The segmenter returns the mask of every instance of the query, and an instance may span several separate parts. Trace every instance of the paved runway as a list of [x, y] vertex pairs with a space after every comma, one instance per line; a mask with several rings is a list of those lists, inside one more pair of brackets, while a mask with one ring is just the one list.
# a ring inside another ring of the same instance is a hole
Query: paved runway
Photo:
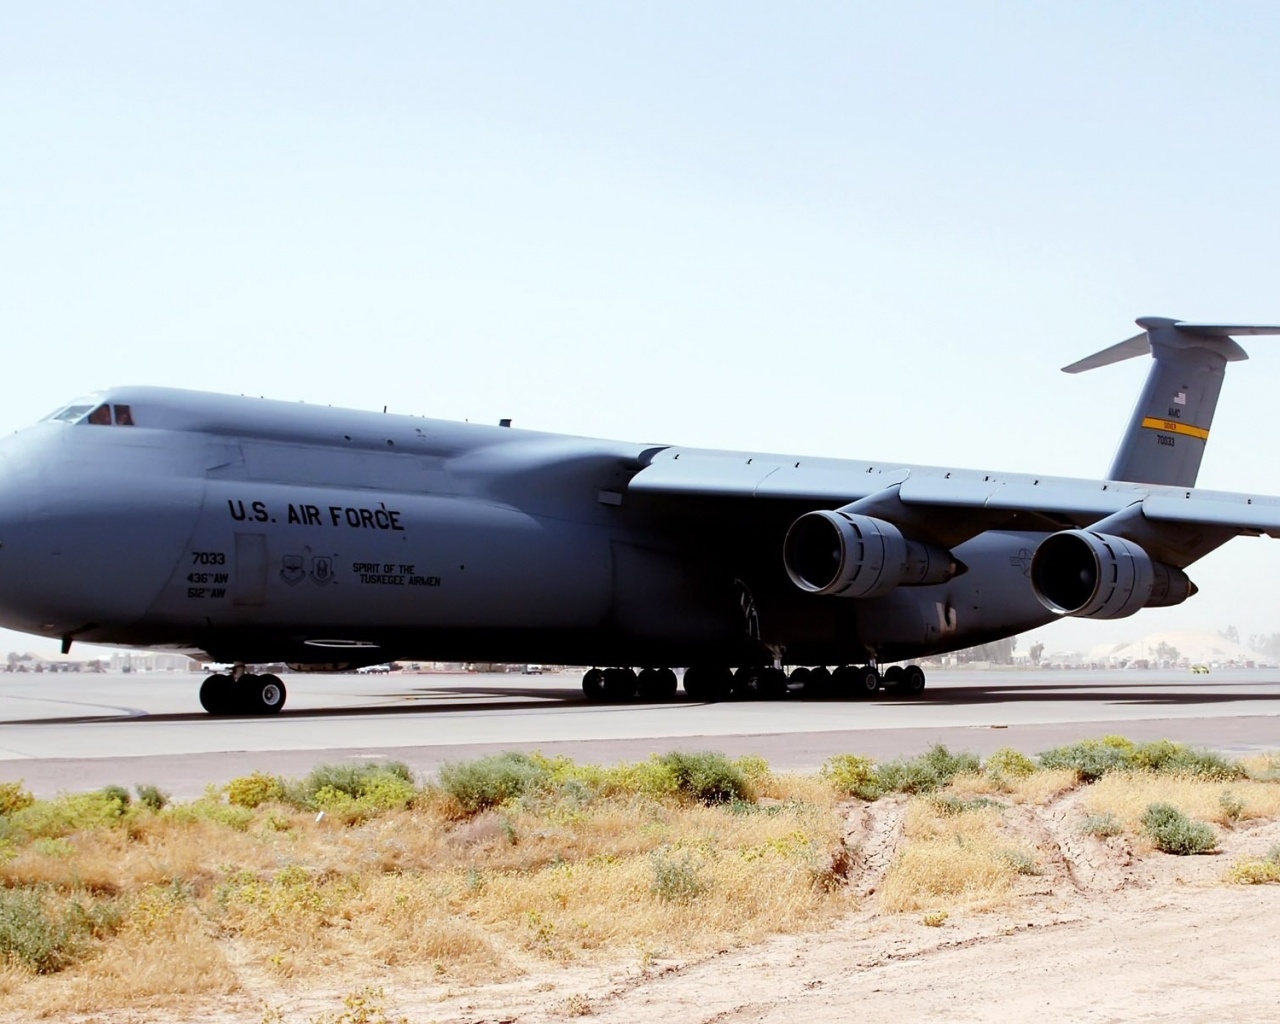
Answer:
[[1237, 754], [1280, 747], [1280, 671], [1223, 669], [1207, 676], [1171, 671], [955, 671], [934, 671], [922, 697], [850, 701], [829, 700], [703, 704], [680, 700], [666, 705], [596, 705], [582, 699], [578, 675], [287, 675], [287, 710], [272, 719], [215, 719], [201, 712], [196, 695], [202, 676], [171, 674], [0, 674], [0, 780], [21, 778], [37, 794], [152, 781], [182, 798], [198, 795], [206, 785], [257, 769], [289, 775], [302, 775], [318, 762], [355, 758], [397, 758], [427, 774], [444, 763], [505, 749], [536, 749], [596, 761], [625, 760], [675, 748], [761, 754], [781, 770], [812, 770], [833, 753], [856, 752], [882, 757], [916, 752], [935, 742], [983, 754], [1006, 743], [1028, 752], [1085, 737], [1117, 732], [1136, 739], [1173, 738]]

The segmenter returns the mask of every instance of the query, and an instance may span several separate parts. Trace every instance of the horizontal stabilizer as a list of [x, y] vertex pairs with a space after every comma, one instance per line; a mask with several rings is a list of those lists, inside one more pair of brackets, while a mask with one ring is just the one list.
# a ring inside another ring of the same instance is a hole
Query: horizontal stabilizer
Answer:
[[1075, 362], [1063, 368], [1063, 372], [1075, 374], [1150, 353], [1150, 346], [1148, 336], [1145, 331], [1123, 341]]
[[[1145, 331], [1063, 368], [1063, 372], [1075, 374], [1150, 353], [1151, 349], [1151, 335], [1158, 332], [1159, 340], [1177, 347], [1199, 347], [1205, 344], [1194, 339], [1229, 339], [1234, 336], [1280, 335], [1280, 325], [1213, 324], [1189, 322], [1157, 317], [1142, 317], [1136, 321]], [[1237, 361], [1249, 358], [1243, 349], [1228, 340], [1227, 343], [1209, 343], [1208, 347], [1214, 348], [1228, 361]]]

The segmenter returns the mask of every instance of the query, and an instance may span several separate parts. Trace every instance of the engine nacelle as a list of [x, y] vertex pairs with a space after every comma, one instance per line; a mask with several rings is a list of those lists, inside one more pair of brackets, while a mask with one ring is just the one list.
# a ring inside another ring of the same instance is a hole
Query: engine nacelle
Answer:
[[878, 597], [898, 586], [915, 586], [942, 583], [963, 571], [963, 566], [944, 548], [907, 539], [897, 527], [887, 521], [840, 510], [810, 512], [795, 520], [784, 539], [783, 561], [791, 581], [800, 589], [813, 594], [860, 598]]
[[1056, 614], [1099, 619], [1114, 619], [1128, 616], [1145, 607], [1161, 607], [1179, 604], [1195, 593], [1197, 589], [1182, 570], [1152, 560], [1145, 550], [1135, 543], [1118, 537], [1076, 529], [1053, 534], [1039, 545], [1032, 559], [1030, 574], [1033, 590], [1042, 604]]

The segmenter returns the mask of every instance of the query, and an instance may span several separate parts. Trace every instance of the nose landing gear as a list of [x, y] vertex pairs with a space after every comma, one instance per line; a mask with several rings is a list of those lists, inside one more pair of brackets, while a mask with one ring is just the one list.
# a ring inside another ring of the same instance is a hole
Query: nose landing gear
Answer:
[[284, 705], [287, 695], [285, 683], [275, 674], [250, 674], [245, 671], [245, 666], [237, 664], [230, 674], [217, 674], [207, 677], [200, 689], [199, 696], [202, 707], [209, 713], [216, 716], [243, 715], [269, 715], [278, 713]]

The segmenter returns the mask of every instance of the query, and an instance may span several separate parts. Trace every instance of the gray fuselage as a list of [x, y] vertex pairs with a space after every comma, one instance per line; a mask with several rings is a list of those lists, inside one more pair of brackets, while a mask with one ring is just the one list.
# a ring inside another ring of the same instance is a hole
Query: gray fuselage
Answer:
[[[1026, 566], [1044, 531], [989, 530], [955, 547], [968, 571], [944, 584], [898, 588], [883, 597], [858, 601], [802, 593], [788, 580], [781, 561], [782, 538], [797, 515], [833, 502], [758, 499], [748, 508], [712, 497], [675, 498], [631, 492], [627, 485], [663, 447], [158, 388], [121, 388], [99, 394], [0, 443], [0, 626], [76, 641], [182, 649], [219, 661], [352, 665], [402, 659], [619, 665], [752, 664], [778, 655], [791, 664], [835, 664], [866, 658], [897, 660], [960, 648], [1022, 631], [1054, 619], [1030, 589]], [[89, 410], [105, 406], [118, 412], [92, 423]]]

